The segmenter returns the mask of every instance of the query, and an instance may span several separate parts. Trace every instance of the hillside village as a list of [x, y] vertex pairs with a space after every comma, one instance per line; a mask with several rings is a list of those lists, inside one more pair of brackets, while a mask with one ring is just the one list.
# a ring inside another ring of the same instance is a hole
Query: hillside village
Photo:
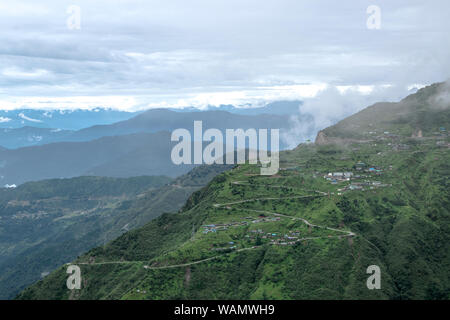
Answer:
[[[417, 152], [418, 145], [434, 149], [450, 146], [448, 133], [444, 127], [440, 127], [431, 137], [424, 137], [421, 131], [416, 133], [414, 137], [406, 138], [402, 135], [384, 131], [380, 134], [375, 131], [363, 132], [372, 139], [363, 143], [353, 143], [349, 145], [351, 153], [340, 157], [340, 161], [346, 164], [335, 170], [318, 171], [309, 169], [302, 160], [300, 163], [287, 162], [280, 170], [279, 175], [268, 179], [277, 180], [277, 186], [270, 183], [265, 187], [274, 188], [284, 188], [288, 192], [296, 187], [282, 183], [283, 179], [288, 180], [293, 177], [312, 176], [318, 183], [320, 178], [330, 186], [315, 190], [316, 195], [327, 197], [339, 197], [352, 192], [375, 192], [380, 189], [393, 187], [396, 167], [395, 162], [397, 152], [412, 153]], [[279, 213], [267, 211], [275, 216], [270, 217], [265, 214], [255, 217], [243, 216], [241, 220], [234, 220], [230, 222], [202, 225], [202, 234], [206, 236], [219, 232], [226, 232], [233, 228], [239, 228], [246, 230], [239, 237], [233, 236], [229, 242], [213, 243], [210, 250], [217, 252], [228, 252], [242, 248], [251, 247], [255, 248], [264, 244], [284, 246], [294, 245], [299, 242], [305, 242], [317, 239], [349, 236], [341, 234], [324, 234], [312, 236], [313, 229], [310, 225], [307, 230], [290, 229], [283, 226], [284, 219], [293, 220], [298, 218], [286, 217]], [[246, 172], [245, 176], [249, 179], [249, 184], [235, 183], [233, 187], [237, 185], [250, 187], [254, 189], [256, 186], [251, 174]], [[230, 210], [236, 205], [244, 204], [247, 200], [232, 205], [228, 204], [221, 209]], [[366, 160], [359, 159], [355, 162], [351, 162], [358, 154], [363, 156]], [[245, 191], [233, 189], [232, 193], [238, 195]], [[239, 208], [247, 212], [253, 209]], [[271, 228], [263, 227], [271, 222]], [[258, 184], [263, 184], [259, 177]], [[305, 144], [304, 148], [311, 144]]]
[[[339, 196], [343, 192], [347, 191], [362, 190], [360, 191], [369, 190], [373, 190], [374, 188], [378, 188], [391, 186], [393, 185], [384, 183], [372, 179], [382, 175], [384, 171], [381, 167], [377, 166], [370, 166], [359, 160], [354, 166], [355, 172], [350, 171], [348, 172], [331, 172], [323, 176], [324, 179], [328, 181], [333, 185], [340, 185], [345, 184], [345, 186], [337, 189]], [[391, 164], [387, 170], [392, 170], [392, 166]]]
[[[429, 137], [424, 137], [421, 131], [410, 138], [384, 130], [363, 132], [371, 139], [361, 142], [352, 142], [342, 148], [346, 152], [340, 153], [336, 162], [342, 165], [325, 169], [310, 165], [302, 159], [285, 160], [277, 175], [266, 178], [260, 177], [252, 171], [252, 167], [242, 165], [237, 167], [243, 180], [235, 181], [229, 184], [231, 195], [238, 197], [237, 201], [214, 205], [216, 212], [221, 218], [217, 221], [202, 225], [198, 233], [192, 240], [206, 242], [210, 252], [222, 253], [257, 248], [264, 245], [289, 246], [319, 239], [330, 239], [355, 236], [352, 232], [341, 228], [335, 229], [324, 226], [317, 226], [303, 220], [301, 212], [287, 215], [276, 210], [274, 204], [272, 210], [261, 208], [270, 207], [270, 203], [277, 201], [277, 197], [263, 198], [264, 190], [279, 188], [279, 202], [287, 202], [304, 197], [313, 199], [319, 197], [331, 198], [344, 196], [353, 192], [376, 192], [381, 189], [392, 188], [398, 181], [396, 170], [397, 153], [406, 153], [413, 154], [424, 147], [434, 149], [449, 146], [448, 135], [445, 127], [441, 127]], [[309, 149], [318, 147], [308, 143], [298, 147], [304, 154]], [[312, 177], [311, 185], [297, 184], [307, 178]], [[224, 216], [234, 211], [233, 219], [224, 222]], [[339, 146], [328, 145], [323, 148], [339, 150]], [[294, 221], [299, 221], [304, 225], [287, 226]], [[257, 216], [247, 215], [258, 212]]]

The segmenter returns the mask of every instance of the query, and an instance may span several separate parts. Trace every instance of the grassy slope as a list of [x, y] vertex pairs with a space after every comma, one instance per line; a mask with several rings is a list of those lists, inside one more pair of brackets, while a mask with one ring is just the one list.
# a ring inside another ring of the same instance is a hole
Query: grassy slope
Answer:
[[[165, 214], [139, 229], [126, 233], [107, 245], [93, 249], [75, 261], [82, 269], [83, 284], [81, 290], [71, 291], [66, 288], [66, 265], [21, 293], [19, 299], [274, 299], [450, 299], [450, 217], [449, 172], [450, 148], [435, 144], [440, 141], [450, 142], [447, 133], [433, 134], [437, 127], [450, 127], [445, 109], [442, 117], [432, 116], [420, 129], [424, 131], [425, 139], [411, 139], [407, 128], [414, 128], [418, 123], [401, 121], [395, 116], [372, 123], [377, 134], [360, 142], [350, 141], [337, 145], [304, 145], [281, 154], [281, 167], [297, 169], [281, 171], [274, 177], [260, 177], [256, 166], [243, 165], [218, 176], [205, 188], [197, 192], [189, 199], [181, 212], [174, 214]], [[294, 230], [306, 239], [287, 246], [270, 244], [270, 240], [255, 236], [251, 231], [259, 229], [264, 233], [289, 234]], [[278, 217], [271, 213], [283, 214], [279, 221], [259, 222], [240, 225], [213, 233], [204, 233], [204, 225], [239, 222], [257, 219], [263, 211], [266, 217]], [[382, 290], [368, 290], [366, 286], [366, 267], [374, 264], [380, 266], [382, 273]], [[363, 177], [334, 185], [322, 177], [329, 172], [351, 171]], [[339, 130], [342, 123], [325, 130], [328, 137], [348, 137], [349, 130]], [[356, 164], [359, 160], [381, 169], [381, 174], [356, 170]], [[435, 87], [407, 99], [421, 99], [424, 111]], [[401, 116], [409, 121], [417, 121], [417, 107], [408, 108]], [[342, 191], [344, 187], [357, 182], [369, 184], [361, 191]], [[377, 119], [362, 112], [356, 119]], [[318, 227], [308, 227], [298, 219], [305, 219]], [[395, 136], [382, 134], [388, 125]], [[352, 138], [357, 137], [359, 129], [351, 131]], [[343, 236], [350, 230], [355, 233], [353, 237]], [[250, 199], [258, 200], [217, 206]], [[353, 128], [358, 128], [359, 123], [353, 122]], [[210, 259], [200, 263], [188, 265], [205, 259]]]

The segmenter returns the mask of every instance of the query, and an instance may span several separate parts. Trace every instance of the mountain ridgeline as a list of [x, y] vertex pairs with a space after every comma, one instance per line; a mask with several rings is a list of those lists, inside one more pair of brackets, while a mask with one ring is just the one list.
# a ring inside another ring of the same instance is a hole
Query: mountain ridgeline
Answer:
[[210, 107], [208, 111], [201, 111], [193, 107], [178, 110], [170, 109], [154, 109], [141, 112], [123, 112], [105, 109], [62, 111], [17, 110], [8, 112], [0, 110], [0, 118], [6, 122], [0, 122], [0, 146], [10, 149], [60, 142], [83, 142], [101, 138], [107, 136], [125, 135], [139, 133], [154, 133], [160, 131], [172, 131], [178, 128], [191, 128], [194, 120], [203, 121], [205, 126], [209, 128], [217, 128], [223, 130], [227, 128], [285, 128], [290, 115], [298, 113], [301, 101], [278, 101], [259, 108], [238, 108], [231, 106]]
[[[448, 84], [442, 83], [425, 88], [397, 103], [383, 103], [372, 106], [319, 133], [315, 144], [302, 144], [293, 150], [280, 152], [280, 172], [272, 176], [260, 176], [258, 165], [240, 165], [218, 175], [205, 187], [191, 195], [180, 212], [162, 215], [141, 227], [123, 234], [113, 241], [90, 250], [73, 261], [81, 270], [81, 290], [69, 290], [66, 285], [66, 264], [19, 294], [17, 299], [450, 299], [450, 182], [449, 93]], [[367, 285], [368, 266], [378, 266], [381, 273], [380, 287], [370, 290]]]
[[[15, 149], [0, 149], [0, 185], [18, 185], [25, 182], [56, 178], [68, 178], [86, 175], [93, 176], [130, 177], [142, 175], [165, 175], [174, 178], [191, 170], [193, 166], [188, 164], [184, 165], [175, 165], [171, 160], [171, 152], [176, 142], [171, 141], [171, 132], [176, 129], [181, 128], [189, 130], [193, 139], [193, 133], [194, 121], [202, 121], [204, 131], [210, 128], [220, 129], [224, 134], [226, 129], [280, 129], [281, 134], [290, 127], [289, 116], [285, 114], [261, 114], [249, 115], [235, 114], [225, 111], [179, 112], [161, 109], [156, 109], [141, 113], [130, 119], [107, 125], [94, 126], [74, 132], [60, 131], [53, 133], [54, 140], [43, 139], [53, 130], [41, 128], [35, 133], [33, 128], [27, 127], [16, 129], [5, 129], [4, 140], [14, 143], [11, 137], [15, 137], [21, 141], [38, 140], [39, 144]], [[281, 148], [286, 147], [281, 140]]]

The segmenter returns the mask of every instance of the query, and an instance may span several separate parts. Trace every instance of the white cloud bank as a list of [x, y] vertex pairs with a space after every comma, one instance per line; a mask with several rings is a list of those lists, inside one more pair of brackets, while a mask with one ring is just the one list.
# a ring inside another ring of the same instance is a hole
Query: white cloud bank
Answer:
[[191, 106], [203, 108], [207, 105], [230, 104], [241, 106], [260, 104], [276, 100], [311, 98], [319, 92], [316, 86], [338, 87], [341, 92], [357, 87], [368, 92], [384, 85], [392, 85], [398, 88], [419, 86], [445, 80], [450, 76], [450, 43], [448, 39], [450, 4], [448, 0], [423, 1], [419, 0], [377, 0], [376, 4], [382, 9], [381, 30], [367, 30], [367, 8], [374, 0], [348, 1], [323, 0], [313, 1], [269, 0], [160, 1], [152, 0], [78, 0], [74, 2], [81, 8], [81, 30], [67, 29], [67, 8], [75, 3], [58, 0], [17, 0], [0, 3], [0, 109], [36, 108], [41, 109], [82, 109], [102, 107], [126, 110], [138, 110], [150, 107], [178, 107]]
[[386, 85], [378, 87], [328, 87], [324, 90], [320, 91], [314, 98], [305, 99], [303, 104], [299, 108], [299, 113], [291, 117], [291, 130], [283, 134], [281, 138], [291, 148], [296, 147], [299, 143], [314, 139], [317, 132], [336, 123], [340, 120], [357, 112], [377, 102], [395, 102], [400, 100], [410, 93], [411, 88], [406, 87], [400, 88]]
[[[195, 107], [201, 110], [206, 109], [210, 106], [231, 105], [242, 108], [262, 106], [273, 101], [295, 101], [312, 100], [316, 97], [323, 97], [322, 92], [328, 92], [332, 90], [340, 94], [341, 100], [356, 95], [378, 98], [382, 97], [388, 100], [393, 100], [402, 98], [412, 91], [408, 86], [393, 86], [388, 84], [378, 85], [335, 86], [324, 83], [316, 84], [261, 86], [252, 89], [240, 88], [217, 88], [213, 91], [207, 92], [186, 92], [182, 91], [171, 93], [147, 95], [143, 94], [132, 96], [85, 96], [51, 97], [11, 97], [0, 101], [3, 110], [23, 109], [58, 110], [72, 110], [79, 109], [90, 110], [103, 107], [125, 111], [137, 111], [158, 108], [174, 108], [179, 109], [187, 107]], [[37, 122], [41, 120], [32, 119], [21, 113], [20, 117], [25, 120]], [[359, 105], [352, 108], [362, 107]], [[333, 102], [329, 101], [331, 107]], [[381, 91], [385, 95], [380, 95]]]

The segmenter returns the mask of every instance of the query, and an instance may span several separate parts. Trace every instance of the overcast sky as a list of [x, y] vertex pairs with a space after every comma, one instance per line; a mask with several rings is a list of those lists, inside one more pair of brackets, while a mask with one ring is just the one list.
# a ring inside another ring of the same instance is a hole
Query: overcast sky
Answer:
[[[78, 108], [109, 107], [130, 110], [172, 106], [190, 106], [201, 107], [232, 103], [236, 105], [259, 104], [275, 100], [308, 98], [336, 86], [343, 96], [348, 92], [367, 94], [374, 90], [386, 99], [395, 99], [405, 95], [408, 88], [448, 79], [450, 74], [449, 32], [450, 28], [450, 0], [417, 1], [413, 0], [329, 0], [170, 0], [164, 1], [126, 0], [0, 0], [0, 109], [25, 108]], [[377, 5], [381, 10], [381, 29], [367, 29], [367, 7]], [[77, 12], [68, 10], [72, 4], [81, 8], [81, 29], [69, 29], [68, 20]]]

